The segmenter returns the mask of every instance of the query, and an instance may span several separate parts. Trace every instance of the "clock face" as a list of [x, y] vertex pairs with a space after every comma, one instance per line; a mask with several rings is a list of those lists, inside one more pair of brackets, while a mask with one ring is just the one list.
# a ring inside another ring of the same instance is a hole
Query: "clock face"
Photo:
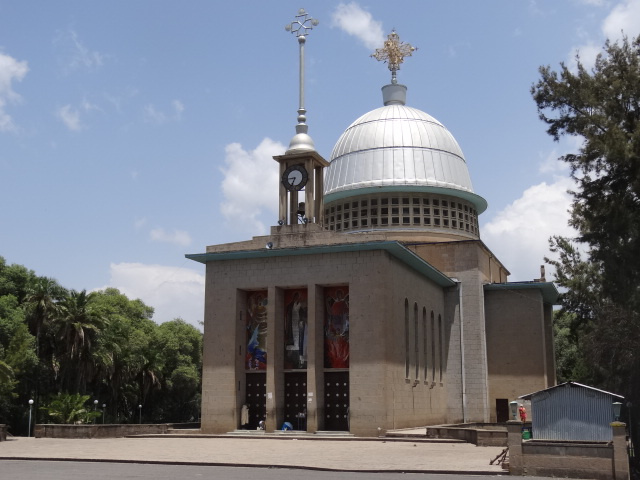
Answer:
[[308, 175], [306, 169], [302, 164], [289, 166], [284, 172], [281, 180], [283, 185], [287, 190], [292, 191], [298, 191], [302, 189], [306, 184], [308, 179]]

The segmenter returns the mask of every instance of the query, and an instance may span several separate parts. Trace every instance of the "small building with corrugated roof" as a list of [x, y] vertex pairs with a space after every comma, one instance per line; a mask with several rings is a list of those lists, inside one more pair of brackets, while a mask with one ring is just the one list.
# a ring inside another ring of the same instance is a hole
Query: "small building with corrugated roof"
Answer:
[[623, 402], [624, 398], [619, 395], [575, 382], [567, 382], [556, 386], [518, 397], [522, 399], [531, 401], [533, 438], [537, 440], [551, 440], [574, 441], [607, 442], [612, 441], [612, 430], [610, 425], [614, 418], [613, 402]]

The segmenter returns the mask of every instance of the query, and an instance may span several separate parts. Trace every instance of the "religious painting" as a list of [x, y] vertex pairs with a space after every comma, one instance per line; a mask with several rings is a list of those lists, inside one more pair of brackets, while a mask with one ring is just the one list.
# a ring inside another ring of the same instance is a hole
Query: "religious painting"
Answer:
[[307, 289], [291, 289], [284, 291], [284, 303], [285, 307], [284, 312], [284, 369], [307, 369], [307, 340], [308, 336], [307, 321], [308, 308], [307, 303]]
[[267, 360], [266, 342], [267, 340], [267, 315], [268, 293], [265, 289], [261, 291], [247, 292], [246, 303], [246, 333], [247, 351], [245, 361], [245, 368], [248, 370], [266, 370]]
[[328, 287], [324, 289], [325, 312], [324, 331], [324, 364], [325, 368], [349, 368], [349, 286], [340, 286], [338, 287]]

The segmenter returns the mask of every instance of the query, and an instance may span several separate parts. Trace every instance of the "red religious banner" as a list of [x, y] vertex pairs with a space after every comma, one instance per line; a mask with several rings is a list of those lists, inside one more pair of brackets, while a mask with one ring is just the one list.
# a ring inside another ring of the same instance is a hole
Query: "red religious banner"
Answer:
[[248, 292], [246, 299], [246, 331], [247, 351], [245, 361], [245, 366], [247, 370], [266, 370], [267, 360], [266, 342], [267, 340], [267, 314], [268, 294], [266, 290], [261, 291]]
[[324, 289], [325, 310], [326, 309], [324, 325], [324, 358], [325, 368], [349, 368], [349, 286], [340, 286], [338, 287], [328, 287]]
[[308, 337], [307, 320], [307, 314], [308, 310], [307, 301], [307, 289], [291, 289], [284, 292], [285, 317], [284, 320], [284, 369], [307, 369], [307, 341]]

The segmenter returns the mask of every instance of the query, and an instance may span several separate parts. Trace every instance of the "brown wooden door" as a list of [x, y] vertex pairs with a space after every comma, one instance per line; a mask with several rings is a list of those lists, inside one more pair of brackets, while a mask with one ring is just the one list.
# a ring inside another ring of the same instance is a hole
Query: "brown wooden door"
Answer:
[[325, 414], [325, 430], [332, 431], [349, 431], [349, 372], [326, 372], [324, 376], [325, 380], [325, 400], [324, 404]]

